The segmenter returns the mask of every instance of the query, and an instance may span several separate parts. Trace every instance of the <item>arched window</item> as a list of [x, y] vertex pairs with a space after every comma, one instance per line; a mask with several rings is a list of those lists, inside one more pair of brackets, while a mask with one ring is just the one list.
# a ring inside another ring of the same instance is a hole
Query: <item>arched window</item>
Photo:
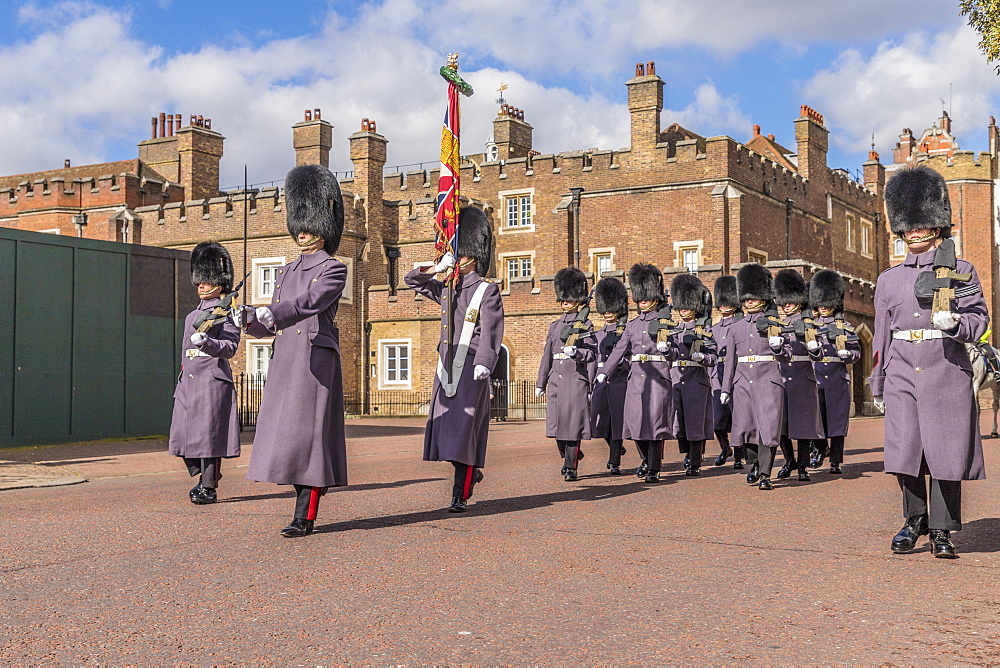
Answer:
[[904, 256], [907, 252], [905, 243], [902, 238], [897, 238], [894, 243], [894, 256]]

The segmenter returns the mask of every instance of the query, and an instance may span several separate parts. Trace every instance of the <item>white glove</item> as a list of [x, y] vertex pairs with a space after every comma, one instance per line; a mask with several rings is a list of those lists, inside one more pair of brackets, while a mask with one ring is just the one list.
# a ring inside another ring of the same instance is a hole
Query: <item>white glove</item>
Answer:
[[255, 311], [252, 307], [240, 305], [232, 307], [232, 322], [239, 328], [243, 328], [242, 315], [245, 312], [248, 325], [256, 320]]
[[540, 397], [544, 394], [544, 390], [542, 388], [536, 387], [535, 390], [535, 396], [536, 398]]
[[806, 349], [812, 352], [820, 349], [820, 342], [815, 340], [811, 340], [806, 342]]
[[720, 404], [725, 405], [729, 403], [730, 399], [730, 394], [725, 392], [721, 392], [720, 394], [719, 401], [720, 399]]
[[705, 357], [704, 353], [700, 352], [695, 352], [691, 354], [691, 360], [695, 362], [699, 362], [704, 361]]
[[880, 413], [885, 414], [885, 405], [884, 400], [882, 396], [876, 396], [872, 398], [875, 407]]
[[842, 349], [837, 351], [837, 355], [842, 359], [846, 359], [851, 356], [851, 352], [850, 351], [845, 349]]
[[256, 320], [269, 329], [273, 329], [275, 324], [273, 314], [268, 307], [261, 306], [256, 308], [255, 314]]
[[563, 354], [571, 358], [575, 357], [577, 350], [577, 346], [564, 346], [562, 349]]
[[771, 348], [776, 350], [781, 348], [784, 340], [781, 336], [770, 336], [768, 339], [768, 343]]
[[447, 252], [434, 267], [435, 273], [443, 273], [454, 267], [456, 262], [455, 257], [451, 252]]
[[607, 380], [607, 375], [602, 373], [603, 374], [598, 374], [595, 379], [597, 383], [603, 383]]
[[669, 349], [669, 343], [665, 341], [658, 341], [656, 345], [657, 351], [661, 353], [667, 353]]
[[483, 365], [475, 365], [473, 372], [473, 378], [478, 381], [486, 379], [490, 376], [490, 369]]
[[208, 337], [207, 333], [201, 332], [194, 332], [190, 337], [190, 342], [194, 345], [200, 347], [207, 341]]
[[933, 314], [932, 321], [935, 328], [944, 331], [951, 331], [957, 328], [961, 316], [950, 311], [940, 311]]

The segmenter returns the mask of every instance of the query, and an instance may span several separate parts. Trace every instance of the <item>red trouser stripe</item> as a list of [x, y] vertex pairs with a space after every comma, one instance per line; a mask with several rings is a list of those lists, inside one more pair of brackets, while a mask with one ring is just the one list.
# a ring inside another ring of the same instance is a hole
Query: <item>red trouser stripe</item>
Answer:
[[310, 498], [306, 520], [315, 520], [317, 515], [320, 495], [320, 487], [310, 487]]
[[466, 499], [470, 498], [471, 494], [471, 489], [474, 471], [475, 467], [470, 465], [471, 466], [467, 466], [465, 480], [463, 490], [463, 498]]

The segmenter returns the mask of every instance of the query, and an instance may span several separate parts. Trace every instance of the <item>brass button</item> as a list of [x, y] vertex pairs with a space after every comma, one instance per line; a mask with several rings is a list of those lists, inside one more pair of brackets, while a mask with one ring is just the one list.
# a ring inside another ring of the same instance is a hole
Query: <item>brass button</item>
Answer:
[[280, 284], [276, 284], [275, 287], [277, 289], [281, 288], [280, 287]]
[[754, 381], [752, 380], [750, 380], [749, 382], [751, 385]]
[[312, 282], [317, 282], [318, 280], [319, 279], [314, 279], [316, 278], [312, 279]]
[[283, 332], [283, 330], [278, 330], [277, 333], [277, 335], [281, 335]]
[[189, 374], [189, 377], [192, 378], [193, 378], [193, 374]]
[[283, 270], [279, 270], [278, 274], [279, 272], [279, 274], [283, 274]]
[[301, 330], [296, 330], [296, 334], [299, 335], [297, 334], [301, 334]]
[[915, 371], [919, 372], [923, 370], [919, 367], [916, 367]]

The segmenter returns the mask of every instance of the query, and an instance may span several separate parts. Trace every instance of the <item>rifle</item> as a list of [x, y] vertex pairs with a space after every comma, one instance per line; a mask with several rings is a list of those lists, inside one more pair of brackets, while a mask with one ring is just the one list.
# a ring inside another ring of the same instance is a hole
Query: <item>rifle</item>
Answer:
[[672, 308], [670, 304], [664, 304], [658, 311], [657, 318], [649, 323], [648, 332], [651, 338], [658, 343], [661, 342], [667, 342], [668, 338], [679, 331], [677, 322], [672, 317]]
[[588, 322], [590, 310], [590, 306], [584, 306], [578, 311], [576, 319], [571, 323], [566, 324], [563, 328], [560, 335], [560, 340], [567, 346], [575, 346], [580, 339], [592, 330], [592, 324]]
[[221, 298], [220, 302], [211, 309], [207, 311], [202, 311], [196, 319], [193, 324], [195, 331], [205, 333], [213, 327], [223, 323], [230, 318], [231, 311], [233, 307], [233, 302], [238, 295], [250, 273], [248, 273], [233, 290]]
[[802, 316], [800, 320], [784, 325], [783, 331], [789, 331], [794, 334], [799, 339], [806, 342], [816, 341], [818, 333], [824, 333], [824, 329], [815, 324], [814, 317], [811, 309], [806, 308], [802, 310]]
[[827, 326], [828, 335], [834, 335], [836, 350], [846, 350], [849, 343], [857, 342], [860, 340], [853, 328], [844, 318], [843, 312], [838, 311], [834, 316], [834, 323]]
[[685, 335], [686, 341], [690, 340], [690, 351], [692, 354], [696, 352], [701, 352], [705, 342], [713, 340], [713, 334], [708, 330], [712, 325], [711, 314], [697, 318], [693, 332]]
[[965, 282], [971, 280], [971, 274], [960, 274], [955, 271], [957, 262], [954, 239], [948, 238], [943, 240], [934, 253], [934, 271], [925, 271], [918, 275], [914, 288], [915, 294], [918, 300], [932, 299], [932, 315], [939, 312], [952, 310], [952, 301], [957, 297], [952, 281], [956, 280]]
[[776, 306], [772, 304], [769, 308], [762, 312], [756, 323], [759, 335], [767, 337], [779, 336], [783, 333], [790, 332], [794, 332], [794, 328], [788, 325], [783, 324], [779, 317]]

